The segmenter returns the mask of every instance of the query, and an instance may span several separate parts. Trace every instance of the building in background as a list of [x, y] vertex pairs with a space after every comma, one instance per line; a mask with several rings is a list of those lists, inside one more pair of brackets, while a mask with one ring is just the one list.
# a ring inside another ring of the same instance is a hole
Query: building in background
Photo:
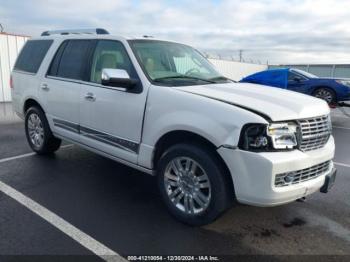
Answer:
[[19, 52], [24, 44], [30, 37], [22, 35], [17, 35], [0, 32], [0, 102], [6, 102], [11, 101], [10, 82], [10, 73], [12, 69]]
[[350, 64], [289, 64], [287, 65], [270, 65], [269, 68], [295, 68], [309, 72], [320, 77], [344, 78], [350, 78]]

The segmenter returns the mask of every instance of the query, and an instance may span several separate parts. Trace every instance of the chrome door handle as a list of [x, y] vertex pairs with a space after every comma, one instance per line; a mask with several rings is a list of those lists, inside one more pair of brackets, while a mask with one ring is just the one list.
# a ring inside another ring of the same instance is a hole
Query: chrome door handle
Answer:
[[44, 83], [42, 84], [41, 85], [41, 89], [45, 91], [49, 91], [50, 87], [49, 89], [48, 84]]
[[96, 98], [94, 94], [89, 92], [89, 94], [88, 92], [85, 96], [85, 99], [88, 101], [94, 102], [96, 99]]

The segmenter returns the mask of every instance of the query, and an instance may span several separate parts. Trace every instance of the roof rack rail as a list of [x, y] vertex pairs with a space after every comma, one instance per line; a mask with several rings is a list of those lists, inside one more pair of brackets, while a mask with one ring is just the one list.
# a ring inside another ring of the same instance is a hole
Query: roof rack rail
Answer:
[[48, 36], [58, 34], [62, 35], [77, 34], [108, 34], [110, 33], [106, 30], [101, 28], [96, 28], [92, 29], [76, 29], [58, 30], [45, 31], [40, 35], [43, 36]]

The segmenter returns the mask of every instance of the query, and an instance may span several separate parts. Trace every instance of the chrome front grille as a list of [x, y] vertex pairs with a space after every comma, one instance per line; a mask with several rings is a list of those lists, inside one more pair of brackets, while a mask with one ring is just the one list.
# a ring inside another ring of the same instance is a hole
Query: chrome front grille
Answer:
[[317, 165], [307, 168], [300, 170], [295, 171], [286, 173], [278, 174], [275, 177], [275, 185], [276, 187], [280, 187], [287, 186], [300, 183], [306, 181], [313, 179], [325, 174], [330, 171], [331, 165], [331, 161], [327, 161]]
[[308, 151], [318, 149], [323, 147], [327, 142], [331, 134], [331, 123], [329, 115], [325, 115], [318, 117], [298, 120], [299, 125], [300, 129], [300, 149], [303, 151]]

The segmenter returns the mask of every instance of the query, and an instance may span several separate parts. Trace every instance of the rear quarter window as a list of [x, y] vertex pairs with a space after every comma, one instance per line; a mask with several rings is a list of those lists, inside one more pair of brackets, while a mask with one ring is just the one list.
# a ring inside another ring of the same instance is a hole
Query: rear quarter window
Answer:
[[37, 73], [44, 58], [53, 42], [53, 40], [31, 40], [27, 41], [23, 48], [18, 57], [13, 70], [17, 70], [30, 73]]

